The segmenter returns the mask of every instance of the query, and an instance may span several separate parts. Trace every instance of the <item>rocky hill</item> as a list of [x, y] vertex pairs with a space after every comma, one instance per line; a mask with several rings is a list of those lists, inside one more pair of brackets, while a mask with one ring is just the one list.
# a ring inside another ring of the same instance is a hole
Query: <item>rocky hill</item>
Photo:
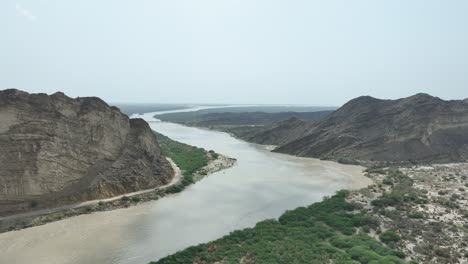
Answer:
[[425, 94], [418, 94], [413, 96], [397, 100], [382, 100], [366, 96], [352, 100], [319, 122], [303, 137], [295, 140], [280, 147], [276, 151], [295, 155], [322, 158], [348, 158], [362, 160], [402, 161], [435, 161], [439, 162], [448, 161], [459, 161], [468, 159], [468, 100], [447, 101]]
[[296, 117], [293, 117], [277, 123], [277, 124], [260, 129], [260, 131], [255, 131], [255, 133], [250, 133], [247, 135], [243, 135], [241, 138], [247, 141], [257, 143], [257, 144], [274, 145], [278, 146], [283, 145], [303, 137], [309, 134], [311, 129], [315, 127], [315, 122], [311, 121], [307, 121], [300, 119]]
[[[295, 118], [301, 119], [306, 121], [315, 122], [322, 119], [333, 111], [328, 110], [324, 111], [308, 112], [295, 112], [291, 111], [283, 112], [263, 112], [259, 111], [251, 112], [228, 112], [224, 109], [212, 109], [210, 110], [193, 112], [177, 113], [164, 114], [155, 116], [157, 118], [166, 121], [185, 124], [191, 126], [207, 127], [220, 126], [244, 126], [253, 125], [257, 126], [264, 125], [272, 125], [278, 122], [286, 120], [286, 119]], [[223, 111], [221, 112], [212, 112], [214, 111]]]
[[36, 207], [44, 207], [99, 198], [103, 198], [134, 191], [156, 187], [168, 183], [173, 176], [172, 167], [161, 153], [155, 137], [147, 123], [140, 119], [130, 119], [116, 108], [108, 105], [100, 99], [92, 97], [72, 99], [60, 92], [52, 95], [40, 94], [31, 94], [17, 90], [9, 89], [0, 92], [0, 167], [0, 213], [2, 214], [26, 210]]

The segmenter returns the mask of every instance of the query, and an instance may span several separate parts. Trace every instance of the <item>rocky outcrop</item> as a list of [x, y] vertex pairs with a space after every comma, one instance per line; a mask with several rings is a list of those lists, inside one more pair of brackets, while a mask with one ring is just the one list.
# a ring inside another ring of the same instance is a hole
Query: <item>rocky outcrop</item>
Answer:
[[322, 158], [349, 158], [362, 160], [442, 162], [447, 161], [460, 161], [468, 159], [468, 105], [467, 100], [447, 101], [425, 94], [419, 94], [398, 100], [382, 100], [366, 96], [352, 100], [336, 111], [322, 120], [305, 136], [280, 147], [276, 151], [295, 155]]
[[91, 97], [72, 99], [60, 92], [52, 95], [40, 94], [29, 94], [15, 89], [0, 91], [0, 167], [0, 213], [30, 209], [31, 205], [42, 207], [92, 199], [108, 197], [128, 192], [156, 187], [168, 183], [173, 175], [171, 166], [161, 154], [156, 138], [147, 123], [140, 119], [130, 119], [116, 108], [108, 105], [99, 98]]

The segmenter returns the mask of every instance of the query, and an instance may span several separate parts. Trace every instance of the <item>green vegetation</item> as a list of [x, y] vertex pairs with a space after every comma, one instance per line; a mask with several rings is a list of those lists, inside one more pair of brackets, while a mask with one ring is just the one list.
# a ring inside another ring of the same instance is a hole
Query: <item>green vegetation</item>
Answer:
[[132, 202], [137, 203], [141, 201], [141, 198], [139, 197], [135, 197], [137, 196], [131, 198], [131, 200]]
[[[388, 247], [358, 230], [362, 228], [375, 228], [378, 223], [376, 219], [368, 215], [356, 212], [356, 206], [346, 202], [345, 198], [350, 194], [346, 191], [340, 191], [335, 195], [320, 202], [307, 207], [301, 207], [285, 213], [277, 220], [268, 220], [258, 223], [255, 227], [233, 232], [229, 235], [212, 242], [191, 247], [153, 263], [216, 263], [316, 263], [367, 263], [371, 264], [384, 263], [403, 263], [404, 254]], [[385, 241], [395, 241], [395, 236], [386, 232], [384, 236]]]
[[396, 206], [403, 202], [403, 194], [394, 191], [390, 193], [386, 193], [380, 198], [372, 201], [371, 204], [374, 206], [379, 207]]
[[214, 159], [218, 159], [219, 158], [219, 154], [215, 152], [212, 150], [209, 151], [209, 152], [212, 158]]
[[373, 168], [368, 168], [366, 171], [366, 172], [371, 173], [375, 173], [384, 175], [388, 173], [387, 172], [384, 168], [378, 167], [371, 167]]
[[341, 164], [350, 165], [359, 165], [361, 164], [357, 161], [353, 159], [346, 157], [341, 157], [337, 159], [337, 162]]
[[392, 231], [389, 230], [384, 232], [379, 236], [379, 239], [383, 242], [387, 244], [392, 243], [398, 242], [401, 238], [398, 234]]
[[[161, 148], [162, 154], [172, 159], [181, 170], [184, 177], [180, 183], [176, 185], [170, 187], [165, 190], [166, 193], [177, 193], [182, 191], [189, 185], [194, 183], [193, 174], [201, 169], [207, 165], [209, 160], [208, 153], [205, 149], [199, 148], [175, 141], [166, 136], [156, 132], [155, 133]], [[212, 158], [218, 157], [218, 154], [213, 151], [209, 151]]]
[[425, 215], [421, 212], [411, 212], [413, 213], [409, 213], [408, 216], [409, 218], [416, 219], [424, 219], [425, 217]]
[[204, 148], [199, 148], [175, 141], [159, 133], [155, 132], [159, 143], [161, 148], [162, 154], [172, 159], [182, 171], [185, 176], [190, 175], [208, 164], [207, 152]]
[[427, 203], [423, 195], [412, 188], [413, 184], [413, 180], [404, 174], [400, 171], [395, 169], [389, 169], [387, 178], [384, 180], [384, 184], [394, 185], [393, 191], [388, 193], [384, 193], [382, 197], [371, 202], [372, 205], [380, 208], [384, 208], [390, 206], [394, 207], [402, 205], [405, 202], [414, 202], [420, 204]]

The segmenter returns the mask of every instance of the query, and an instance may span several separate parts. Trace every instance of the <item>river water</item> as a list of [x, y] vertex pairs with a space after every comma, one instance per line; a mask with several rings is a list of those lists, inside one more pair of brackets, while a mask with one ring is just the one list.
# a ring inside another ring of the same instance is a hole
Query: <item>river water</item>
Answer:
[[265, 147], [244, 142], [224, 133], [158, 121], [153, 118], [154, 112], [136, 116], [147, 120], [153, 129], [178, 141], [212, 150], [237, 159], [235, 167], [212, 174], [178, 194], [129, 208], [78, 216], [45, 225], [17, 231], [0, 234], [0, 263], [71, 264], [79, 263], [90, 264], [142, 264], [172, 254], [187, 247], [219, 238], [234, 230], [253, 226], [259, 221], [280, 216], [285, 210], [307, 205], [321, 200], [323, 196], [330, 195], [343, 188], [353, 189], [367, 186], [371, 182], [362, 175], [362, 167], [338, 164], [333, 162], [291, 156], [269, 152]]

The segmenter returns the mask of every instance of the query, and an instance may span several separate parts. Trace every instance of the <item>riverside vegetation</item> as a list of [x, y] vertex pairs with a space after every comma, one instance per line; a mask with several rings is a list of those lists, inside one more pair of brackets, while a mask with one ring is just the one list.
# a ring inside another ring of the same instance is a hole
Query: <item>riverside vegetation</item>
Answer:
[[307, 263], [466, 263], [468, 259], [468, 202], [463, 196], [465, 190], [462, 186], [468, 186], [467, 164], [449, 165], [393, 167], [373, 166], [367, 170], [367, 175], [375, 182], [368, 187], [357, 191], [340, 191], [332, 197], [325, 197], [323, 201], [308, 206], [285, 212], [278, 220], [268, 220], [260, 222], [254, 227], [234, 232], [218, 240], [192, 247], [152, 263], [170, 264], [181, 263]]
[[[44, 215], [31, 217], [26, 217], [3, 223], [0, 223], [0, 232], [15, 230], [41, 225], [48, 223], [83, 214], [88, 214], [99, 211], [105, 211], [132, 206], [143, 202], [156, 200], [167, 195], [180, 192], [190, 185], [205, 176], [216, 171], [227, 168], [234, 165], [235, 160], [226, 157], [211, 150], [210, 151], [175, 141], [159, 133], [154, 132], [160, 146], [163, 155], [172, 159], [182, 172], [182, 177], [179, 182], [166, 188], [156, 188], [154, 191], [130, 196], [124, 196], [120, 199], [106, 202], [102, 201], [96, 204], [72, 208]], [[210, 167], [213, 163], [217, 165], [214, 169]]]
[[192, 146], [175, 141], [159, 133], [155, 132], [161, 147], [163, 155], [164, 155], [172, 159], [182, 171], [183, 177], [180, 183], [169, 187], [164, 191], [167, 193], [175, 193], [180, 192], [189, 185], [194, 183], [194, 173], [195, 173], [204, 167], [208, 165], [209, 160], [218, 158], [218, 155], [212, 151], [208, 152], [205, 149]]
[[277, 220], [266, 220], [258, 223], [255, 227], [233, 232], [229, 235], [213, 242], [189, 248], [183, 251], [152, 263], [283, 263], [312, 263], [336, 263], [405, 263], [403, 259], [404, 255], [401, 251], [393, 249], [392, 244], [398, 237], [385, 241], [388, 245], [383, 244], [360, 230], [364, 228], [371, 228], [376, 223], [372, 217], [358, 211], [358, 207], [346, 201], [349, 191], [339, 191], [336, 195], [307, 207], [301, 207], [285, 213]]

